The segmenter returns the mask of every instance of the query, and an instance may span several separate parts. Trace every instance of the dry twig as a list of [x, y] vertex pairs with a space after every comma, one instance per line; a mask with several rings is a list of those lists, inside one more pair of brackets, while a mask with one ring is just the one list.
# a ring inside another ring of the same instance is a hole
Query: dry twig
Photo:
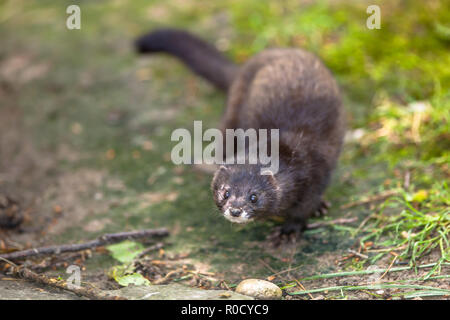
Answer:
[[0, 258], [11, 260], [19, 259], [34, 256], [57, 254], [68, 252], [73, 252], [80, 251], [119, 242], [128, 239], [133, 239], [153, 237], [163, 237], [169, 234], [167, 228], [162, 228], [158, 229], [150, 229], [135, 231], [110, 234], [106, 234], [92, 241], [81, 244], [74, 244], [56, 245], [25, 250], [0, 255]]
[[386, 191], [381, 193], [361, 200], [356, 201], [340, 206], [340, 209], [347, 209], [352, 207], [366, 204], [374, 202], [383, 200], [391, 196], [396, 195], [400, 192], [397, 190], [388, 190]]
[[122, 297], [106, 294], [99, 290], [94, 288], [87, 288], [70, 285], [65, 281], [52, 278], [50, 278], [44, 275], [40, 275], [26, 268], [22, 267], [12, 267], [11, 270], [13, 275], [20, 278], [33, 282], [44, 285], [52, 287], [61, 289], [75, 293], [76, 295], [85, 297], [90, 299], [99, 300], [128, 300]]
[[361, 253], [351, 249], [348, 249], [348, 253], [349, 251], [350, 253], [363, 259], [367, 259], [370, 258], [366, 255], [362, 254]]
[[163, 248], [164, 247], [164, 243], [160, 242], [158, 243], [156, 243], [156, 244], [149, 247], [144, 250], [138, 255], [136, 259], [139, 259], [146, 255], [150, 252], [158, 250]]
[[327, 221], [321, 222], [311, 223], [307, 225], [306, 229], [315, 229], [331, 225], [338, 224], [345, 224], [354, 222], [358, 219], [355, 217], [353, 218], [344, 218], [336, 219], [331, 221]]

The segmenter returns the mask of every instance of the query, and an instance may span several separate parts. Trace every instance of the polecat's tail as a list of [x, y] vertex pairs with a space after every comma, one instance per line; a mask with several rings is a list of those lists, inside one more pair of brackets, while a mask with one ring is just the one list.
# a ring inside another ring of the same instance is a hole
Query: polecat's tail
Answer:
[[180, 59], [197, 74], [207, 79], [220, 89], [227, 90], [231, 84], [234, 77], [238, 69], [236, 65], [226, 58], [216, 49], [202, 40], [191, 34], [182, 30], [170, 29], [159, 29], [142, 36], [136, 40], [136, 50], [140, 53], [146, 53], [165, 52], [174, 55]]

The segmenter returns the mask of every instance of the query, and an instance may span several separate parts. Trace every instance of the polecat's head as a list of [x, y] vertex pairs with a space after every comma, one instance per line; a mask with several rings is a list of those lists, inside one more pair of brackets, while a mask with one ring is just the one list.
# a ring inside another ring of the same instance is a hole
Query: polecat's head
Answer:
[[273, 174], [265, 175], [261, 175], [259, 165], [232, 165], [227, 167], [222, 166], [217, 170], [212, 181], [212, 189], [215, 203], [221, 211], [226, 219], [232, 222], [243, 224], [261, 218], [274, 212], [279, 198], [280, 189]]

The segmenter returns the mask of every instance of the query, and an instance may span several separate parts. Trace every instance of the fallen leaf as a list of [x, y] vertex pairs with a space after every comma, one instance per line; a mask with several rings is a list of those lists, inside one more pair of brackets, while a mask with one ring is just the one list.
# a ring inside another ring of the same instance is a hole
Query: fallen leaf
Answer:
[[110, 245], [106, 247], [111, 253], [112, 257], [119, 261], [123, 263], [128, 263], [132, 262], [134, 258], [138, 256], [144, 249], [143, 245], [139, 243], [127, 240], [117, 244]]
[[428, 191], [423, 189], [418, 191], [412, 196], [412, 201], [415, 202], [421, 203], [422, 202], [428, 198]]

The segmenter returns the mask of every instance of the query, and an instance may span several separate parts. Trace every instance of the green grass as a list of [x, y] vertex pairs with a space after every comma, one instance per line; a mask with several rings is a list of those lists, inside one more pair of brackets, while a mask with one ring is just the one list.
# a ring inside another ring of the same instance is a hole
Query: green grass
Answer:
[[[357, 276], [367, 275], [374, 274], [382, 274], [391, 272], [395, 272], [409, 270], [413, 267], [394, 267], [396, 268], [382, 269], [374, 269], [358, 271], [339, 272], [335, 273], [321, 274], [302, 278], [298, 281], [307, 281], [325, 279], [338, 277]], [[433, 263], [431, 264], [416, 266], [416, 268], [432, 268], [436, 267], [437, 263]], [[292, 287], [297, 285], [294, 282], [293, 284], [289, 284], [283, 287], [284, 288]], [[442, 276], [435, 276], [434, 278], [446, 277], [450, 277], [450, 275], [446, 275]], [[427, 279], [421, 278], [422, 281]], [[446, 265], [450, 265], [447, 262]]]
[[[414, 202], [410, 202], [404, 199], [396, 198], [385, 202], [381, 211], [370, 218], [375, 222], [369, 227], [364, 228], [369, 234], [364, 236], [360, 240], [362, 247], [366, 241], [372, 240], [384, 247], [393, 248], [388, 251], [397, 251], [399, 251], [399, 259], [408, 259], [411, 266], [415, 266], [417, 262], [424, 256], [430, 253], [433, 249], [438, 248], [440, 252], [440, 258], [437, 265], [427, 276], [431, 275], [435, 270], [439, 269], [441, 263], [445, 261], [450, 261], [449, 230], [450, 218], [450, 211], [448, 208], [448, 189], [445, 183], [443, 187], [439, 186], [431, 191], [437, 193], [435, 189], [443, 189], [442, 193], [438, 193], [439, 200], [433, 200], [438, 203], [432, 205], [428, 208], [424, 205], [424, 210], [419, 210], [414, 207]], [[383, 209], [388, 208], [402, 208], [400, 214], [392, 215], [385, 215]], [[373, 263], [383, 255], [389, 253], [387, 252], [376, 255], [369, 261]], [[384, 235], [385, 240], [380, 242]], [[404, 197], [409, 197], [406, 193]], [[414, 201], [414, 197], [410, 200]], [[435, 206], [439, 204], [442, 206]]]

